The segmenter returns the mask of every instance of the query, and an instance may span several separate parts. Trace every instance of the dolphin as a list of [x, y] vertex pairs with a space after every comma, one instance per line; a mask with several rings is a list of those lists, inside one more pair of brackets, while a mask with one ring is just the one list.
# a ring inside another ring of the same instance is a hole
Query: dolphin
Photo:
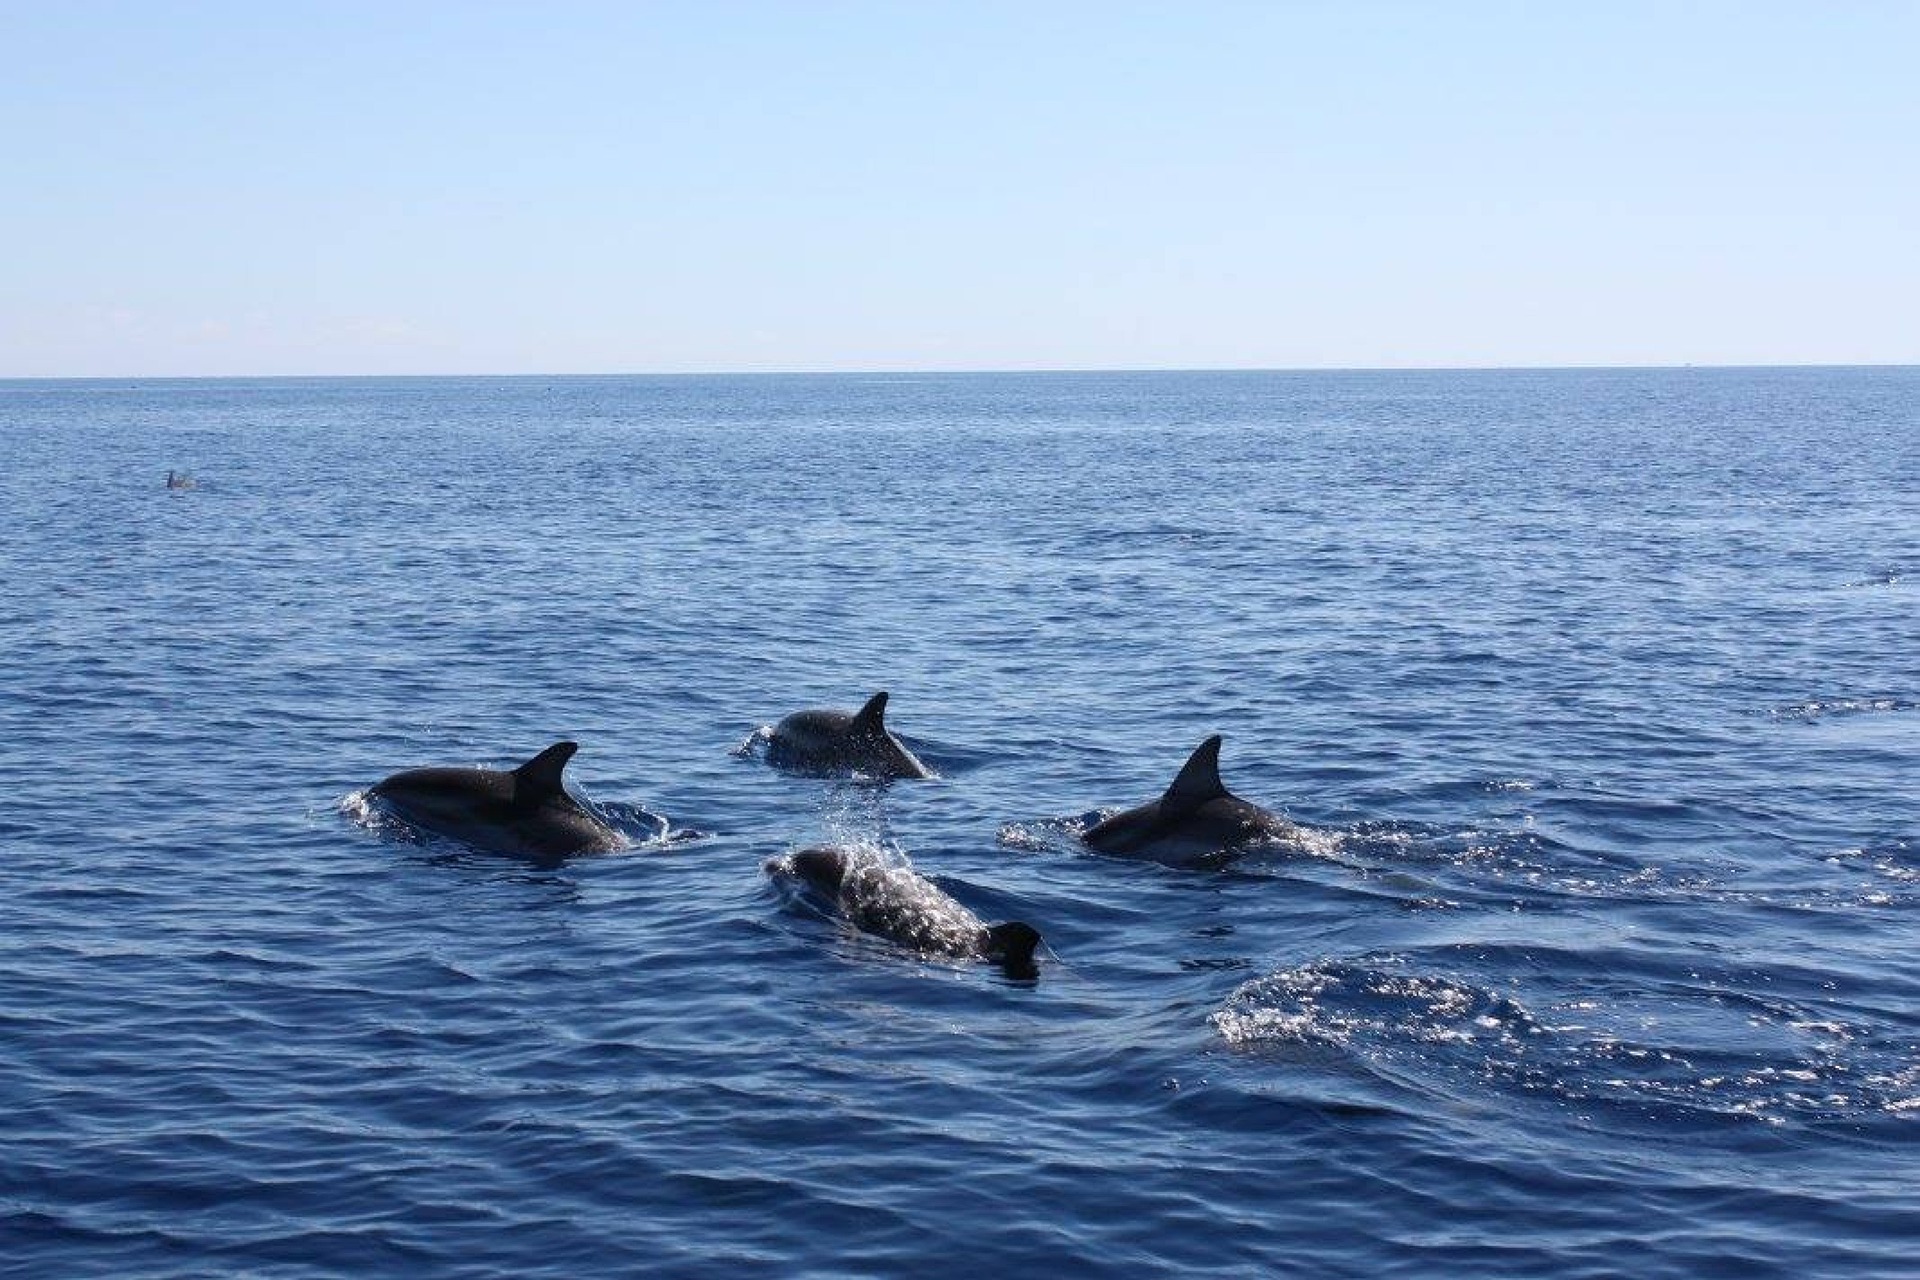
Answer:
[[1237, 851], [1250, 844], [1296, 836], [1301, 830], [1296, 824], [1229, 793], [1220, 780], [1218, 758], [1223, 738], [1216, 734], [1200, 744], [1162, 797], [1103, 820], [1082, 834], [1085, 843], [1098, 852], [1183, 866], [1199, 865]]
[[624, 847], [623, 837], [566, 792], [562, 775], [566, 764], [579, 748], [575, 742], [561, 740], [510, 771], [475, 768], [432, 767], [410, 769], [388, 776], [368, 792], [410, 823], [459, 840], [481, 850], [553, 858], [577, 853], [606, 851]]
[[996, 962], [1010, 978], [1029, 980], [1039, 975], [1033, 954], [1041, 938], [1030, 925], [1016, 921], [989, 926], [931, 881], [904, 866], [892, 866], [848, 849], [815, 846], [768, 862], [763, 869], [775, 880], [799, 883], [829, 903], [835, 912], [855, 927], [926, 954]]
[[796, 772], [820, 774], [849, 774], [855, 772], [878, 778], [930, 778], [935, 775], [884, 725], [883, 718], [889, 695], [884, 690], [873, 695], [858, 712], [851, 714], [835, 710], [807, 710], [788, 715], [775, 726], [768, 741], [767, 757], [776, 766]]

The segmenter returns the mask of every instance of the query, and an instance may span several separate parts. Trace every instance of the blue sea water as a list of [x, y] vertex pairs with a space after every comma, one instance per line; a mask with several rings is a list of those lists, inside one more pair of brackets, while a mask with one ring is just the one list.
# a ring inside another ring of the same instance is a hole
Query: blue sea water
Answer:
[[[0, 383], [0, 1271], [23, 1276], [1916, 1276], [1920, 1253], [1920, 369]], [[542, 867], [367, 821], [356, 792], [404, 765], [514, 763], [562, 736], [579, 740], [573, 784], [636, 837], [632, 850]], [[1048, 941], [1034, 984], [848, 933], [769, 885], [765, 860], [823, 838], [891, 851], [990, 920], [1027, 919]], [[1215, 731], [1228, 786], [1307, 825], [1313, 839], [1215, 872], [1094, 857], [1073, 836], [1087, 817], [1150, 799]], [[857, 704], [885, 687], [891, 723], [941, 777], [882, 786], [779, 774], [741, 745], [788, 710]]]

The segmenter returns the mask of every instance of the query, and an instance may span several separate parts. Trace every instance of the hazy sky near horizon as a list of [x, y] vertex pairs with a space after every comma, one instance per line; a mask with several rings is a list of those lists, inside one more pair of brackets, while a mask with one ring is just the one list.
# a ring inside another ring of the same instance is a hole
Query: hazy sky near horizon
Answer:
[[1920, 3], [956, 3], [121, 3], [0, 0], [0, 376], [1791, 363], [1920, 363]]

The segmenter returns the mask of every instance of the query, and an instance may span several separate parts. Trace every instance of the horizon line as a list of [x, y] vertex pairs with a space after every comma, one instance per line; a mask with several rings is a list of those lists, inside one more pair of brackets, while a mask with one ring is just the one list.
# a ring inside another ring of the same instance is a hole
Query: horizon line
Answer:
[[1529, 364], [1254, 366], [1106, 366], [1027, 368], [948, 367], [942, 368], [811, 369], [807, 368], [570, 372], [261, 373], [0, 375], [0, 383], [72, 383], [113, 382], [454, 380], [458, 379], [534, 380], [538, 379], [836, 377], [894, 378], [940, 376], [1056, 376], [1203, 374], [1328, 374], [1721, 371], [1848, 369], [1857, 370], [1920, 369], [1920, 362], [1820, 362], [1767, 363]]

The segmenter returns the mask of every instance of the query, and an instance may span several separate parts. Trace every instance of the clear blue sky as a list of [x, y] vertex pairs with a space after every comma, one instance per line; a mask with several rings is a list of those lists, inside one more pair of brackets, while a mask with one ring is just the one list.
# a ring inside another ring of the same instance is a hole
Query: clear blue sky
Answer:
[[1920, 4], [1912, 3], [957, 3], [116, 3], [0, 0], [0, 376], [332, 373], [1920, 362]]

